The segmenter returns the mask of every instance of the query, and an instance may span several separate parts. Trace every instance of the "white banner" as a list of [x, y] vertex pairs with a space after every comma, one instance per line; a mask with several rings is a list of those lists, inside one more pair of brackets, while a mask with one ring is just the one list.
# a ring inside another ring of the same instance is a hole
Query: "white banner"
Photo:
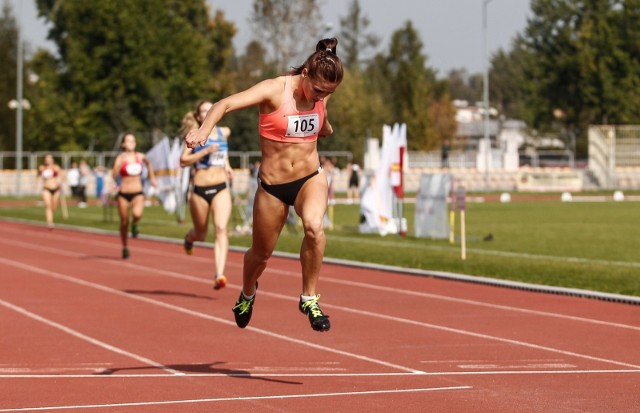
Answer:
[[452, 177], [448, 174], [422, 174], [420, 178], [420, 185], [416, 198], [414, 222], [415, 234], [416, 237], [439, 239], [448, 239], [450, 229], [448, 215], [448, 206], [447, 202], [451, 188]]
[[179, 164], [179, 160], [180, 152], [176, 156], [175, 141], [172, 149], [168, 137], [165, 137], [148, 151], [146, 155], [155, 173], [157, 184], [156, 192], [155, 194], [162, 203], [165, 210], [170, 213], [174, 213], [177, 205], [176, 194], [177, 178], [180, 169]]
[[373, 176], [367, 176], [361, 198], [361, 220], [359, 228], [361, 233], [378, 233], [383, 236], [389, 233], [398, 233], [398, 217], [394, 217], [394, 196], [393, 187], [400, 185], [401, 178], [399, 174], [393, 174], [393, 164], [400, 164], [400, 147], [406, 147], [406, 125], [395, 124], [393, 128], [387, 125], [383, 125], [383, 140], [380, 152], [380, 158]]

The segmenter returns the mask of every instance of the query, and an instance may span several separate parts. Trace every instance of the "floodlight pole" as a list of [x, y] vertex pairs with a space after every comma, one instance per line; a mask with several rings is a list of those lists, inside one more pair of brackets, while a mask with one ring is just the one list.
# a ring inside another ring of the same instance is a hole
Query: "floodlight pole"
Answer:
[[489, 77], [487, 41], [487, 5], [493, 0], [483, 0], [483, 61], [484, 65], [483, 78], [483, 99], [484, 119], [483, 124], [485, 148], [485, 184], [487, 191], [489, 188], [489, 171], [491, 163], [491, 144], [489, 132]]
[[18, 15], [17, 34], [17, 65], [16, 88], [17, 94], [16, 98], [17, 102], [16, 113], [16, 180], [17, 178], [16, 188], [17, 196], [21, 198], [22, 194], [21, 180], [22, 168], [23, 124], [23, 52], [22, 31], [20, 25], [19, 17]]

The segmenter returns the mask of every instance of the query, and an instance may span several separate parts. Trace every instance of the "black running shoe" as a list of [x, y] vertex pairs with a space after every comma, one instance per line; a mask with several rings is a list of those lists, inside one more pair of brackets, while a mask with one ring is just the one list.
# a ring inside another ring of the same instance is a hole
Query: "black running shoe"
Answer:
[[194, 242], [188, 242], [186, 238], [187, 237], [185, 237], [183, 245], [185, 253], [188, 255], [193, 255]]
[[131, 228], [131, 234], [132, 238], [137, 238], [139, 234], [139, 228], [137, 223], [132, 223]]
[[241, 328], [245, 328], [249, 323], [252, 315], [252, 311], [253, 305], [255, 301], [257, 290], [257, 283], [256, 286], [256, 291], [251, 299], [246, 299], [242, 291], [235, 305], [232, 309], [234, 313], [235, 319], [237, 326]]
[[125, 259], [129, 259], [130, 257], [129, 249], [127, 247], [123, 247], [122, 252], [122, 258]]
[[313, 330], [322, 332], [330, 330], [331, 324], [330, 326], [329, 316], [324, 314], [319, 306], [318, 302], [320, 295], [318, 294], [311, 300], [302, 303], [302, 298], [299, 303], [299, 310], [304, 314], [308, 316], [311, 326]]

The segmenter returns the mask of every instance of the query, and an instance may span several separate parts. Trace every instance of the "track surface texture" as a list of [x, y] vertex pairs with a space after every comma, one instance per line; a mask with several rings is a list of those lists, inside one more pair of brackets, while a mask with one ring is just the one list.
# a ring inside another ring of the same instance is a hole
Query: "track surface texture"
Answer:
[[193, 256], [187, 256], [178, 244], [141, 238], [130, 241], [131, 259], [121, 260], [118, 237], [57, 228], [53, 232], [36, 225], [0, 222], [0, 412], [270, 412], [640, 412], [640, 306], [503, 288], [325, 263], [318, 287], [323, 310], [331, 316], [332, 328], [328, 333], [315, 333], [297, 307], [301, 286], [300, 265], [297, 260], [273, 256], [260, 282], [251, 323], [245, 330], [236, 327], [231, 309], [240, 291], [243, 254], [230, 251], [227, 269], [228, 287], [213, 291], [213, 251], [197, 245]]

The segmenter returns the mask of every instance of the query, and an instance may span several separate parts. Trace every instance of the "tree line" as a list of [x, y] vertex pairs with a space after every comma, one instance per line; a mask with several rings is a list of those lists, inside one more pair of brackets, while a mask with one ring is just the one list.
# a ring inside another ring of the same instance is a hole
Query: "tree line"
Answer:
[[[182, 117], [201, 98], [216, 100], [300, 64], [323, 35], [320, 0], [254, 0], [251, 18], [254, 38], [243, 51], [235, 51], [232, 42], [238, 28], [219, 11], [210, 10], [205, 0], [118, 0], [91, 2], [80, 0], [36, 0], [39, 16], [50, 24], [49, 38], [57, 45], [56, 53], [38, 49], [25, 60], [25, 95], [32, 107], [24, 116], [24, 150], [111, 150], [121, 132], [133, 131], [143, 147], [150, 147], [156, 131], [176, 136]], [[490, 58], [490, 101], [504, 117], [522, 119], [535, 131], [576, 134], [579, 148], [585, 154], [587, 125], [595, 123], [640, 123], [640, 5], [640, 0], [532, 0], [530, 17], [524, 30], [515, 37], [509, 50], [500, 50]], [[347, 68], [344, 82], [332, 98], [328, 108], [336, 134], [320, 143], [320, 150], [349, 150], [361, 162], [366, 136], [379, 136], [383, 123], [406, 122], [410, 150], [426, 151], [438, 148], [445, 139], [453, 141], [456, 131], [454, 100], [481, 101], [483, 76], [459, 68], [439, 78], [435, 69], [430, 67], [421, 36], [409, 20], [393, 33], [386, 46], [369, 28], [369, 20], [359, 0], [350, 0], [346, 14], [340, 18], [338, 54]], [[0, 52], [4, 67], [0, 74], [0, 150], [13, 150], [15, 143], [15, 113], [4, 103], [15, 98], [17, 23], [8, 0], [4, 0], [0, 22]], [[258, 150], [257, 109], [237, 112], [224, 119], [233, 131], [231, 150]]]

